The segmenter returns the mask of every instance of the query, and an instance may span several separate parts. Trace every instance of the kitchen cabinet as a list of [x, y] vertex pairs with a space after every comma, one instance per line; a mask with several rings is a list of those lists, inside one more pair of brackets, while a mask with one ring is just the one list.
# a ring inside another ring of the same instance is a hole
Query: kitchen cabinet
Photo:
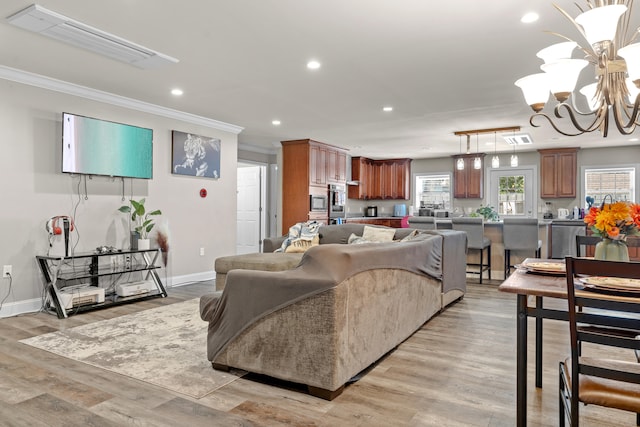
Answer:
[[578, 148], [563, 148], [561, 149], [542, 149], [538, 150], [540, 154], [540, 194], [541, 198], [576, 198], [577, 154]]
[[346, 181], [346, 150], [320, 142], [307, 139], [300, 140], [282, 141], [283, 156], [282, 175], [283, 180], [282, 197], [282, 230], [286, 232], [294, 224], [311, 220], [316, 220], [327, 223], [328, 217], [328, 206], [325, 212], [310, 212], [310, 196], [314, 195], [328, 197], [328, 184], [338, 183], [344, 185]]
[[348, 198], [365, 200], [386, 199], [401, 199], [408, 200], [410, 197], [410, 169], [411, 159], [396, 159], [374, 160], [362, 157], [354, 157], [352, 160], [352, 178], [359, 181], [359, 186], [349, 186]]
[[[476, 154], [471, 154], [457, 155], [453, 156], [454, 184], [454, 198], [483, 198], [484, 172], [484, 153], [478, 153]], [[473, 164], [476, 157], [480, 157], [481, 161], [481, 168], [475, 169]], [[464, 169], [460, 170], [456, 167], [458, 159], [462, 158], [464, 162]]]
[[370, 218], [364, 218], [361, 217], [357, 218], [346, 218], [344, 222], [353, 223], [383, 226], [395, 228], [402, 228], [401, 221], [403, 219], [394, 217], [386, 218], [382, 217]]

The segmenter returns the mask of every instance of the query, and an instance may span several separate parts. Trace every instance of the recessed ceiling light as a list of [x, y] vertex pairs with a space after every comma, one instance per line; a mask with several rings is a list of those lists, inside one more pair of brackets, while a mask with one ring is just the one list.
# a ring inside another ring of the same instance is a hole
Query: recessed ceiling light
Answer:
[[272, 125], [277, 126], [278, 126], [282, 123], [281, 122], [280, 120], [273, 120], [272, 123]]
[[183, 90], [182, 90], [178, 88], [175, 88], [171, 90], [171, 94], [175, 96], [179, 96], [183, 95]]
[[319, 62], [316, 60], [310, 60], [307, 64], [307, 68], [312, 69], [319, 69], [321, 66], [320, 62]]
[[628, 141], [632, 142], [636, 142], [640, 140], [637, 138], [632, 138]]
[[521, 21], [523, 23], [531, 23], [535, 22], [539, 19], [539, 15], [537, 13], [533, 12], [529, 12], [522, 16]]
[[393, 111], [393, 107], [389, 106], [385, 106], [384, 108], [383, 106], [383, 111], [388, 112], [389, 112]]

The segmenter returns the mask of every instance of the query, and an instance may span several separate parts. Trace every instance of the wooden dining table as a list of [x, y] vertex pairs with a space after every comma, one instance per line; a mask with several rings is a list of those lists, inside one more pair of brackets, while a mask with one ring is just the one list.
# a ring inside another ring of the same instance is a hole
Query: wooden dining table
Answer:
[[[543, 319], [563, 320], [568, 322], [568, 313], [567, 309], [544, 308], [543, 301], [545, 297], [550, 298], [567, 299], [567, 279], [565, 274], [535, 274], [523, 268], [519, 268], [499, 286], [499, 291], [517, 294], [517, 309], [516, 326], [517, 330], [516, 347], [517, 358], [516, 369], [517, 390], [516, 417], [518, 427], [525, 427], [527, 418], [527, 349], [528, 317], [535, 317], [535, 384], [537, 388], [542, 388]], [[598, 293], [597, 297], [616, 302], [634, 302], [640, 305], [640, 299], [627, 296], [606, 295]], [[521, 265], [527, 265], [532, 263], [547, 262], [565, 264], [565, 259], [544, 259], [526, 258]], [[595, 295], [589, 291], [577, 291], [577, 295]], [[535, 306], [529, 306], [529, 296], [535, 297]]]

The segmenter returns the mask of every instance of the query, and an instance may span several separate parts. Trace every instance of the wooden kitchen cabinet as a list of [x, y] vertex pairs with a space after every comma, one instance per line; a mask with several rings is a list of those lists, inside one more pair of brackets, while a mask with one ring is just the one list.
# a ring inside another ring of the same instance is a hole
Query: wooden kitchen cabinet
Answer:
[[363, 157], [354, 157], [352, 160], [352, 177], [360, 182], [358, 186], [349, 186], [348, 198], [365, 200], [380, 199], [404, 199], [406, 200], [410, 198], [410, 169], [411, 159], [396, 159], [374, 160]]
[[[484, 153], [478, 153], [476, 154], [471, 154], [457, 155], [453, 156], [454, 186], [454, 198], [483, 198], [484, 172]], [[465, 168], [459, 171], [456, 166], [459, 158], [463, 158]], [[474, 169], [474, 159], [479, 156], [481, 160], [481, 165], [480, 169]]]
[[578, 148], [563, 148], [561, 149], [542, 149], [538, 150], [540, 154], [540, 194], [541, 198], [576, 198], [577, 154]]
[[381, 217], [373, 218], [364, 218], [358, 217], [360, 218], [347, 218], [344, 222], [362, 224], [383, 226], [395, 228], [402, 228], [401, 218], [385, 218]]
[[327, 223], [328, 217], [328, 206], [325, 212], [310, 212], [310, 196], [314, 195], [328, 197], [328, 184], [335, 183], [346, 184], [346, 150], [326, 144], [308, 139], [301, 140], [281, 141], [283, 153], [282, 177], [283, 181], [282, 196], [282, 229], [285, 233], [292, 225], [314, 219]]

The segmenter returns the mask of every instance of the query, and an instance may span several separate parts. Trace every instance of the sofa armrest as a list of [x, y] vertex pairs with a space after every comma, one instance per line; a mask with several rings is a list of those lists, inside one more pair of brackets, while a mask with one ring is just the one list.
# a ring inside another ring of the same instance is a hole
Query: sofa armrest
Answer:
[[287, 236], [282, 236], [278, 237], [273, 237], [265, 238], [263, 241], [263, 252], [273, 252], [277, 249], [281, 247], [283, 243]]

